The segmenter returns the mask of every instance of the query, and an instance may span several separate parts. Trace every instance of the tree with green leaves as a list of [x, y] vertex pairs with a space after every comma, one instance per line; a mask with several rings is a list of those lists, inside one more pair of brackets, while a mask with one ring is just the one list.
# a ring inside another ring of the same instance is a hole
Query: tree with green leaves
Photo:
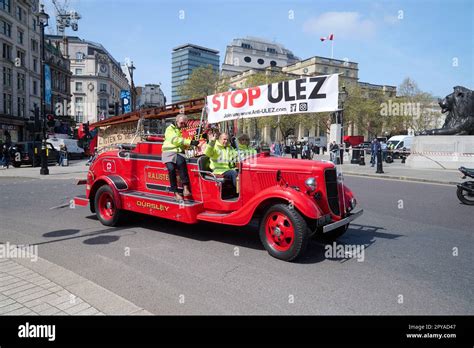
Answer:
[[426, 129], [439, 127], [438, 123], [442, 115], [436, 107], [435, 97], [429, 93], [421, 91], [415, 81], [408, 77], [402, 81], [402, 82], [398, 88], [398, 99], [401, 116], [405, 121], [406, 129], [412, 129], [416, 132]]
[[178, 93], [188, 99], [202, 98], [215, 93], [217, 89], [219, 81], [219, 74], [213, 69], [211, 65], [206, 66], [198, 67], [193, 70], [188, 80], [182, 85], [178, 87]]

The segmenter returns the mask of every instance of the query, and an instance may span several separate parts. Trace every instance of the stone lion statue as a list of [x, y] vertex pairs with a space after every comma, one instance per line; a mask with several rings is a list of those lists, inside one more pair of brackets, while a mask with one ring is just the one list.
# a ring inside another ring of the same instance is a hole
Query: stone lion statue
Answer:
[[450, 94], [443, 99], [439, 99], [438, 101], [443, 113], [449, 112], [442, 128], [438, 129], [425, 130], [416, 134], [417, 135], [474, 135], [474, 92], [467, 88], [460, 86], [456, 86], [453, 93]]

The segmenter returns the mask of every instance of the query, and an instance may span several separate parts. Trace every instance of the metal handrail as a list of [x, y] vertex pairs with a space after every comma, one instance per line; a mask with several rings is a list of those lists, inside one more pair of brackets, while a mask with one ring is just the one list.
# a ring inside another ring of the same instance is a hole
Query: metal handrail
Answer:
[[197, 172], [211, 175], [212, 177], [213, 175], [214, 180], [217, 181], [218, 181], [218, 179], [215, 174], [209, 171], [197, 170], [193, 169], [190, 171], [195, 172]]

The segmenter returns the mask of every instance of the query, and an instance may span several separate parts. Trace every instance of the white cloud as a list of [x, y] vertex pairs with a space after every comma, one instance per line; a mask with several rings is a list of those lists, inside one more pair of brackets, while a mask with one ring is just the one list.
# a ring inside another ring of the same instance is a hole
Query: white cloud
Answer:
[[339, 38], [346, 39], [364, 39], [371, 38], [375, 35], [376, 27], [375, 23], [369, 19], [365, 19], [357, 12], [326, 12], [317, 17], [314, 17], [306, 21], [303, 25], [304, 32], [321, 36], [326, 36], [332, 33], [335, 35], [335, 39]]

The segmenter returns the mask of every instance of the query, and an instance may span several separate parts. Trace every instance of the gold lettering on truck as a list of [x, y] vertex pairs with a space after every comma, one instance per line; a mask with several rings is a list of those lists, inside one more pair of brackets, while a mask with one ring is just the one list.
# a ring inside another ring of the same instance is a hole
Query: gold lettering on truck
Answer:
[[160, 180], [164, 180], [169, 181], [169, 177], [168, 174], [152, 172], [147, 172], [147, 178], [149, 179]]
[[167, 212], [168, 211], [170, 207], [162, 204], [150, 203], [151, 202], [141, 201], [140, 200], [135, 202], [138, 207], [148, 208], [156, 210], [163, 211]]

